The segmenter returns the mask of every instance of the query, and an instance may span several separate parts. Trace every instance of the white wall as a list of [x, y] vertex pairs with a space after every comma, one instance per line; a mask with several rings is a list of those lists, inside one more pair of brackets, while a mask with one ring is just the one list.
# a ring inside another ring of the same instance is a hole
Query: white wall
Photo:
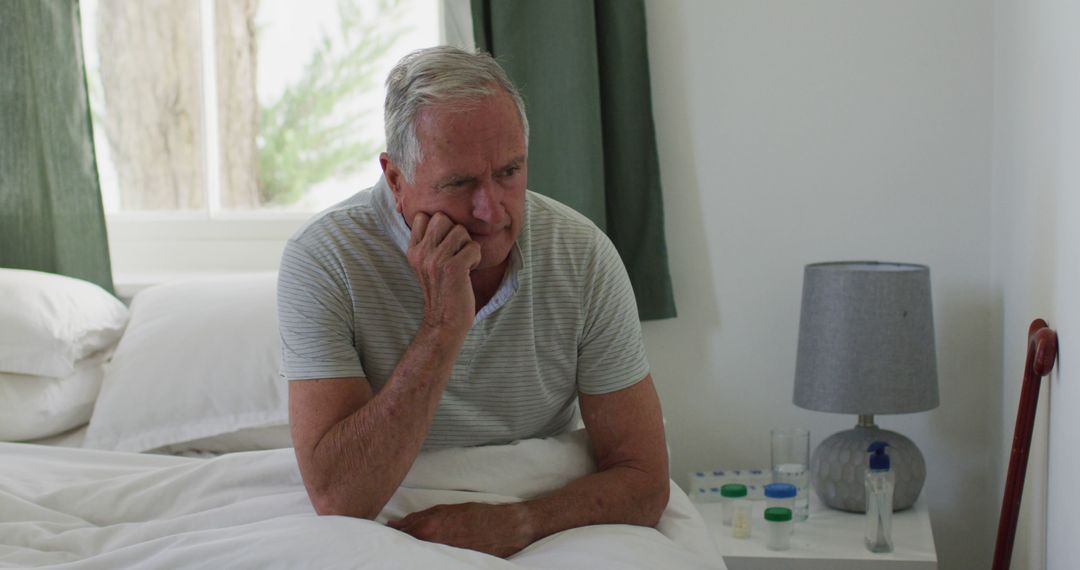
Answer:
[[999, 491], [994, 488], [998, 438], [992, 436], [999, 407], [1000, 368], [993, 333], [1000, 300], [991, 284], [991, 185], [993, 50], [993, 4], [977, 0], [884, 2], [747, 0], [691, 1], [650, 0], [646, 2], [654, 107], [664, 188], [668, 243], [680, 318], [645, 325], [651, 365], [665, 406], [676, 481], [684, 481], [686, 471], [717, 466], [767, 466], [770, 427], [802, 425], [810, 428], [814, 445], [827, 435], [855, 424], [855, 417], [804, 411], [791, 403], [803, 265], [822, 260], [875, 259], [929, 264], [934, 296], [941, 398], [940, 409], [918, 414], [878, 417], [878, 425], [904, 432], [924, 450], [929, 472], [924, 494], [929, 503], [942, 569], [989, 567]]
[[1075, 514], [1080, 507], [1080, 495], [1073, 490], [1080, 462], [1074, 443], [1080, 428], [1080, 389], [1076, 385], [1077, 375], [1069, 367], [1069, 355], [1080, 350], [1074, 331], [1080, 328], [1080, 310], [1075, 295], [1080, 289], [1080, 268], [1076, 254], [1080, 239], [1080, 108], [1080, 41], [1074, 31], [1080, 19], [1080, 4], [1047, 0], [997, 0], [995, 9], [994, 220], [994, 285], [1003, 292], [1003, 368], [1001, 424], [1007, 429], [1000, 436], [1001, 464], [999, 485], [1003, 486], [1024, 363], [1027, 325], [1033, 317], [1042, 316], [1058, 331], [1062, 360], [1042, 389], [1013, 560], [1016, 568], [1074, 569], [1080, 556], [1080, 525]]

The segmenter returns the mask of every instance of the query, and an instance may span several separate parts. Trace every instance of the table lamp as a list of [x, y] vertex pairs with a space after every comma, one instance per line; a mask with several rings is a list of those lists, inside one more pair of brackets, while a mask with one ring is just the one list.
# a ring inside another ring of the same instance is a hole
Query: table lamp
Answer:
[[929, 268], [921, 265], [859, 261], [809, 264], [805, 267], [794, 388], [794, 405], [810, 410], [858, 415], [856, 427], [831, 435], [819, 444], [810, 457], [813, 486], [823, 503], [835, 509], [865, 513], [864, 475], [868, 458], [867, 449], [872, 441], [887, 441], [892, 470], [896, 473], [893, 510], [910, 508], [921, 491], [926, 475], [924, 458], [914, 442], [897, 432], [879, 429], [874, 423], [874, 414], [899, 414], [931, 410], [939, 404]]

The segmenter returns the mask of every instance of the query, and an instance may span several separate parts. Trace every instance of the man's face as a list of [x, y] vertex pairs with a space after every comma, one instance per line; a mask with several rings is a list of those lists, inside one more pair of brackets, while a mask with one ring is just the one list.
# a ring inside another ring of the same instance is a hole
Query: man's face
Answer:
[[381, 159], [387, 180], [396, 198], [398, 210], [410, 226], [418, 211], [432, 215], [439, 211], [467, 229], [472, 239], [481, 245], [481, 263], [476, 269], [486, 269], [498, 266], [504, 262], [522, 229], [527, 171], [524, 134], [517, 108], [509, 94], [499, 90], [496, 94], [459, 108], [434, 106], [422, 109], [418, 118], [417, 133], [423, 156], [415, 168], [412, 181], [408, 181], [384, 153]]

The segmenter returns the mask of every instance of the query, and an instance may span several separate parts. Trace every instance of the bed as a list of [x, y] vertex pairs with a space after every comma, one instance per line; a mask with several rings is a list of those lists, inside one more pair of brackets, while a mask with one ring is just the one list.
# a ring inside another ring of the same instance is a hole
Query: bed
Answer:
[[572, 529], [544, 538], [506, 560], [475, 552], [421, 541], [386, 526], [385, 522], [437, 504], [476, 501], [498, 503], [522, 500], [547, 493], [595, 469], [583, 431], [501, 445], [422, 452], [400, 488], [375, 521], [315, 514], [305, 493], [288, 436], [285, 382], [278, 377], [279, 342], [276, 330], [273, 273], [176, 281], [140, 290], [128, 307], [89, 283], [53, 275], [0, 269], [0, 348], [0, 566], [70, 568], [297, 567], [339, 568], [724, 568], [703, 521], [683, 492], [672, 483], [670, 501], [656, 529], [624, 525], [599, 525]]

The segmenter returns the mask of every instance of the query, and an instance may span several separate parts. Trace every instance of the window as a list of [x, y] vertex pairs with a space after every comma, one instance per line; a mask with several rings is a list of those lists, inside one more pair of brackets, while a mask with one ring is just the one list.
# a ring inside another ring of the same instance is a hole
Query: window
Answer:
[[141, 217], [214, 220], [259, 217], [284, 218], [310, 215], [375, 182], [379, 173], [377, 155], [385, 147], [382, 119], [383, 82], [390, 68], [402, 55], [419, 48], [447, 42], [443, 0], [164, 0], [149, 2], [123, 0], [83, 0], [80, 4], [95, 143], [105, 211], [110, 218], [137, 219]]

